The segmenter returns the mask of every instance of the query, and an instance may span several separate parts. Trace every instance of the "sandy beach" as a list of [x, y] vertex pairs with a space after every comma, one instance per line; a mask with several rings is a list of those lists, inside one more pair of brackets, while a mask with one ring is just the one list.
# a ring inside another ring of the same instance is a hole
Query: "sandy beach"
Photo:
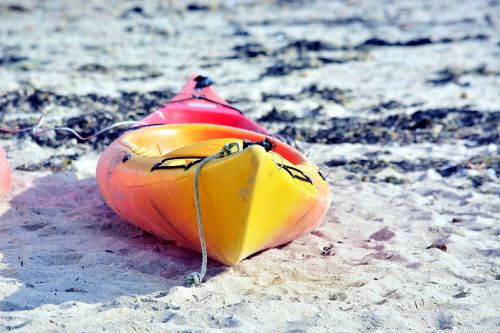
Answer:
[[123, 131], [115, 129], [87, 142], [78, 142], [70, 133], [60, 132], [33, 137], [29, 132], [14, 135], [0, 133], [0, 141], [13, 170], [13, 190], [0, 197], [0, 332], [498, 332], [500, 328], [500, 152], [500, 2], [493, 0], [461, 1], [379, 1], [357, 0], [331, 1], [136, 1], [0, 1], [0, 127], [31, 127], [43, 113], [46, 126], [68, 126], [86, 135], [120, 120], [138, 120], [166, 103], [194, 72], [209, 76], [215, 81], [215, 89], [248, 116], [274, 132], [294, 138], [302, 151], [328, 173], [333, 203], [319, 228], [284, 246], [259, 253], [230, 268], [209, 259], [207, 279], [199, 288], [184, 288], [186, 277], [200, 267], [201, 255], [173, 245], [135, 227], [118, 217], [104, 202], [94, 177], [99, 154]]

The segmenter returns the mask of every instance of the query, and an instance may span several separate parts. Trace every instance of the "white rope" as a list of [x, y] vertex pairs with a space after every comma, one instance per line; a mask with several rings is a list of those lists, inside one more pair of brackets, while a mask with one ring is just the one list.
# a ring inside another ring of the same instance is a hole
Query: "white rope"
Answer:
[[227, 156], [233, 153], [232, 148], [236, 146], [238, 153], [241, 149], [240, 143], [233, 142], [224, 146], [220, 152], [205, 158], [197, 165], [194, 175], [194, 187], [195, 203], [199, 236], [202, 254], [202, 263], [200, 272], [194, 272], [189, 275], [185, 284], [189, 287], [194, 287], [200, 285], [206, 275], [207, 265], [207, 255], [205, 239], [203, 228], [199, 194], [199, 178], [202, 167], [211, 160]]
[[321, 171], [326, 169], [329, 172], [325, 175], [323, 175], [325, 179], [329, 177], [331, 173], [332, 170], [333, 169], [327, 166], [321, 166], [318, 170], [321, 174]]
[[284, 164], [284, 160], [282, 156], [280, 156], [282, 155], [276, 152], [272, 151], [270, 153], [278, 156], [281, 160], [281, 164], [277, 163], [274, 159], [271, 159], [276, 165], [278, 167], [278, 171], [280, 171], [282, 168]]
[[68, 127], [53, 127], [42, 129], [45, 118], [43, 114], [37, 121], [36, 125], [24, 128], [19, 129], [5, 128], [0, 127], [0, 132], [4, 132], [14, 134], [24, 132], [31, 131], [33, 135], [37, 136], [45, 133], [51, 131], [64, 131], [72, 133], [76, 137], [82, 141], [86, 141], [91, 139], [99, 135], [116, 127], [127, 125], [133, 126], [136, 125], [144, 125], [144, 123], [140, 121], [127, 121], [117, 122], [103, 129], [98, 131], [91, 135], [84, 137], [74, 130]]

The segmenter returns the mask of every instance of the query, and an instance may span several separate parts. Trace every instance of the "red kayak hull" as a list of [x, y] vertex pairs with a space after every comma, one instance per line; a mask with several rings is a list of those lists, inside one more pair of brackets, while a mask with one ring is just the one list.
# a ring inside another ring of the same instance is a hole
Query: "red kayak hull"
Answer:
[[238, 110], [230, 105], [227, 101], [222, 98], [209, 86], [197, 88], [197, 81], [198, 75], [193, 75], [184, 87], [181, 92], [177, 95], [161, 109], [147, 116], [140, 121], [145, 125], [158, 124], [197, 123], [205, 123], [216, 124], [240, 128], [263, 134], [269, 134], [269, 132], [254, 121], [246, 117]]
[[11, 186], [12, 179], [11, 170], [9, 165], [5, 154], [1, 147], [0, 148], [0, 192], [7, 192], [10, 190]]

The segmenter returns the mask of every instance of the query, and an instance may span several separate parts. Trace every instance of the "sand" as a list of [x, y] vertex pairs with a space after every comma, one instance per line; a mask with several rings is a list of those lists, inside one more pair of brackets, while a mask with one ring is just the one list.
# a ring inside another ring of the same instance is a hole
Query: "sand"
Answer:
[[[500, 118], [499, 3], [495, 1], [442, 2], [393, 1], [211, 1], [188, 5], [181, 1], [108, 2], [90, 1], [5, 1], [0, 4], [0, 120], [10, 126], [33, 124], [42, 112], [48, 124], [96, 128], [114, 120], [135, 119], [166, 102], [194, 71], [213, 77], [218, 92], [271, 130], [295, 136], [300, 147], [318, 164], [328, 166], [333, 202], [320, 227], [289, 244], [260, 253], [231, 268], [210, 260], [207, 281], [197, 288], [183, 287], [187, 274], [200, 268], [201, 256], [139, 230], [115, 215], [104, 203], [95, 181], [95, 168], [100, 152], [118, 133], [82, 145], [68, 136], [2, 136], [0, 141], [13, 168], [13, 191], [0, 199], [0, 331], [29, 332], [168, 332], [172, 331], [281, 332], [498, 332], [500, 325], [499, 244], [500, 199], [498, 137]], [[103, 118], [89, 118], [98, 112]]]

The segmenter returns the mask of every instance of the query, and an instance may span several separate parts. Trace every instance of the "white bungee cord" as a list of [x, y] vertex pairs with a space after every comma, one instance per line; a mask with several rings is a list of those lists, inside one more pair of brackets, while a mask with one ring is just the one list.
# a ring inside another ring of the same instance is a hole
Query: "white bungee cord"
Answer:
[[45, 116], [41, 115], [38, 120], [36, 124], [33, 126], [18, 129], [6, 127], [0, 127], [0, 132], [2, 132], [14, 134], [26, 132], [32, 132], [33, 136], [38, 136], [51, 131], [62, 131], [69, 132], [77, 138], [82, 141], [87, 141], [93, 138], [114, 128], [119, 127], [126, 126], [147, 125], [141, 121], [126, 121], [116, 122], [98, 131], [91, 135], [85, 137], [80, 134], [76, 131], [71, 128], [64, 126], [59, 127], [59, 126], [44, 128], [42, 126], [45, 120]]

